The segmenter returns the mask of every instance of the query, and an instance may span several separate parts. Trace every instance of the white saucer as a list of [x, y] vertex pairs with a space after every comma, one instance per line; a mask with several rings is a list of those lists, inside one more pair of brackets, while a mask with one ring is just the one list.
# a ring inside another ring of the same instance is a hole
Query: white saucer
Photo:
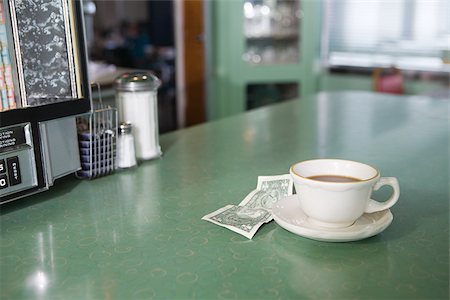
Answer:
[[389, 209], [382, 211], [361, 216], [354, 224], [346, 228], [330, 229], [311, 224], [307, 221], [307, 217], [303, 211], [298, 200], [297, 195], [292, 195], [279, 200], [273, 207], [272, 212], [274, 219], [280, 226], [289, 231], [300, 236], [319, 241], [336, 242], [344, 242], [360, 240], [376, 235], [386, 229], [392, 223], [393, 216]]

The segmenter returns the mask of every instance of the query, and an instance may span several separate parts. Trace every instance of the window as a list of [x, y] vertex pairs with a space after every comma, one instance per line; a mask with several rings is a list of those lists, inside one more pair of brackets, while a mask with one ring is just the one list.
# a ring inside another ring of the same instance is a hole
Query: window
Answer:
[[324, 54], [324, 61], [330, 66], [384, 67], [393, 66], [402, 69], [450, 72], [450, 65], [445, 63], [449, 59], [450, 47], [450, 5], [448, 0], [326, 0], [324, 7], [325, 20], [323, 44]]

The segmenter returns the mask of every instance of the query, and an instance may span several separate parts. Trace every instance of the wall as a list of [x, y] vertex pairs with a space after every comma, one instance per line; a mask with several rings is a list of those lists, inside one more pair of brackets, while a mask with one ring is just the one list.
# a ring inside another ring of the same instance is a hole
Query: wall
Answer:
[[102, 29], [107, 29], [116, 27], [120, 25], [122, 21], [139, 22], [148, 20], [148, 5], [147, 1], [117, 1], [95, 1], [97, 8], [95, 16], [95, 24], [97, 28]]

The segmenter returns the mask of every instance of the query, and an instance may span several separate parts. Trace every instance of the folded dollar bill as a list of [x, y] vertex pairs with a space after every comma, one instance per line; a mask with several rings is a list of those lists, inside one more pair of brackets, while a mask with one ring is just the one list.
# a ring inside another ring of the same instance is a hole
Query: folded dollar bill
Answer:
[[248, 238], [251, 239], [262, 224], [269, 222], [272, 218], [271, 213], [265, 210], [261, 209], [255, 209], [249, 210], [245, 207], [233, 205], [228, 205], [204, 216], [202, 219], [213, 223], [223, 227], [227, 228]]
[[249, 193], [241, 202], [239, 205], [228, 205], [204, 216], [202, 219], [229, 229], [250, 239], [254, 236], [259, 228], [265, 223], [270, 222], [273, 218], [271, 211], [274, 204], [280, 199], [293, 194], [293, 182], [289, 174], [284, 175], [270, 176], [258, 176], [257, 188]]

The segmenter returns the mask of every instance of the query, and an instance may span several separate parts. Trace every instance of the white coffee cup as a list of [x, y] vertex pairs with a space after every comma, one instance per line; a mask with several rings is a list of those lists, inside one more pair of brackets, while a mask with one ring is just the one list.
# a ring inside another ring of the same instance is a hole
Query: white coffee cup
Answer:
[[[290, 167], [290, 172], [302, 210], [308, 217], [308, 222], [319, 226], [333, 228], [341, 228], [350, 226], [365, 213], [371, 213], [388, 209], [396, 203], [399, 197], [400, 191], [397, 179], [393, 177], [380, 177], [379, 171], [374, 167], [358, 162], [346, 160], [334, 159], [317, 159], [299, 162]], [[374, 201], [370, 198], [373, 190], [377, 190], [384, 185], [390, 185], [393, 189], [393, 193], [387, 201], [383, 202]], [[337, 182], [343, 180], [346, 182]]]

